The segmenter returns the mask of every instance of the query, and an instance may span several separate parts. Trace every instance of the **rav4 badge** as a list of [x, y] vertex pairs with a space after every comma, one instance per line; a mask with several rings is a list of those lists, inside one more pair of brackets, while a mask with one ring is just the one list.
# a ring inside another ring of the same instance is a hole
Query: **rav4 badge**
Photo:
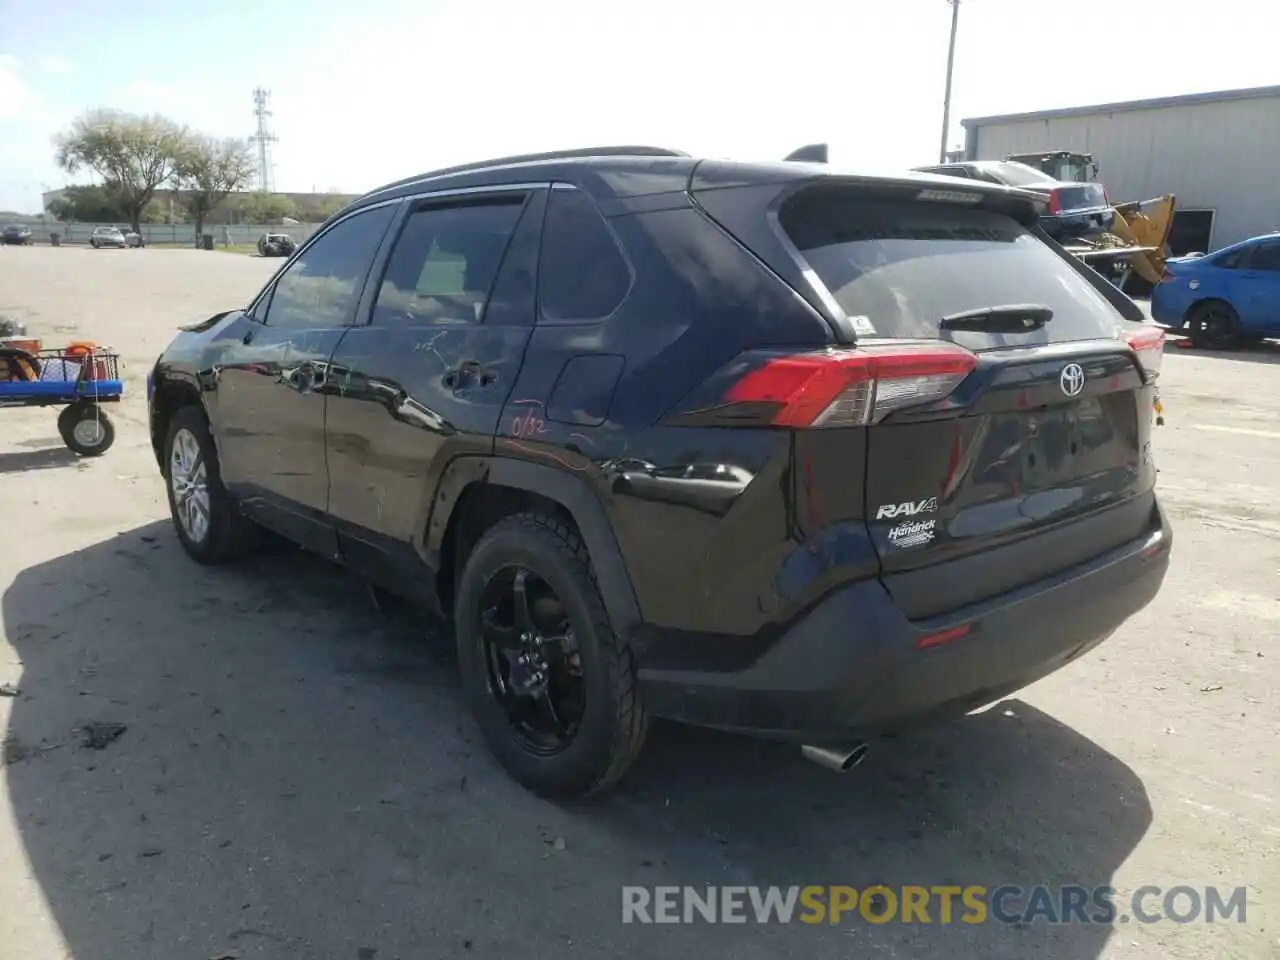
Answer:
[[937, 510], [937, 497], [931, 497], [920, 501], [891, 504], [886, 504], [879, 507], [875, 519], [891, 519], [899, 517], [910, 517], [933, 512]]

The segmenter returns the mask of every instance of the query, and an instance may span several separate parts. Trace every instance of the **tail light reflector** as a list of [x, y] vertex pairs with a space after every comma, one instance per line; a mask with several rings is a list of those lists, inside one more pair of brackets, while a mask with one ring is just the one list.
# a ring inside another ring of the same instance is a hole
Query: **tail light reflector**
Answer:
[[1145, 325], [1124, 335], [1126, 342], [1136, 355], [1140, 365], [1148, 378], [1153, 379], [1159, 376], [1162, 363], [1166, 335], [1166, 331], [1160, 327]]
[[916, 644], [917, 649], [928, 649], [943, 645], [962, 638], [971, 632], [972, 626], [967, 624], [921, 637]]
[[774, 359], [745, 375], [729, 389], [726, 399], [732, 402], [779, 404], [772, 421], [775, 425], [793, 427], [829, 427], [863, 425], [877, 422], [895, 410], [932, 402], [946, 397], [978, 365], [976, 356], [963, 348], [943, 342], [868, 346], [801, 354]]
[[1062, 205], [1060, 193], [1058, 189], [1053, 189], [1049, 191], [1049, 204], [1048, 209], [1050, 214], [1059, 214], [1062, 210]]

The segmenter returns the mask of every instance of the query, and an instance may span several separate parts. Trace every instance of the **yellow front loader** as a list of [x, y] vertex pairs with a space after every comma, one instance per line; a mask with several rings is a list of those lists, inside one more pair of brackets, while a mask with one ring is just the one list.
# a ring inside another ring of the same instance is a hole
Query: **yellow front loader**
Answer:
[[[1150, 199], [1112, 204], [1116, 214], [1111, 230], [1103, 235], [1074, 243], [1066, 249], [1106, 273], [1122, 272], [1121, 285], [1130, 272], [1153, 286], [1164, 278], [1168, 239], [1173, 223], [1176, 203], [1173, 194]], [[1062, 150], [1010, 155], [1004, 159], [1035, 167], [1055, 179], [1070, 182], [1090, 182], [1098, 180], [1099, 165], [1093, 155]]]
[[1174, 217], [1176, 203], [1173, 194], [1152, 199], [1112, 204], [1116, 214], [1110, 231], [1100, 236], [1072, 243], [1066, 249], [1100, 270], [1108, 262], [1125, 274], [1132, 273], [1153, 286], [1163, 280], [1168, 249], [1167, 244]]

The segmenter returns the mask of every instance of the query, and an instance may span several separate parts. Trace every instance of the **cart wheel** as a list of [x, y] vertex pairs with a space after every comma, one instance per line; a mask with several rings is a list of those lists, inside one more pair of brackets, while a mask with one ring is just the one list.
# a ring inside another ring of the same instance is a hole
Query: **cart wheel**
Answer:
[[67, 447], [81, 456], [101, 456], [113, 445], [115, 437], [114, 425], [105, 412], [95, 403], [79, 402], [66, 407], [58, 417], [58, 429]]

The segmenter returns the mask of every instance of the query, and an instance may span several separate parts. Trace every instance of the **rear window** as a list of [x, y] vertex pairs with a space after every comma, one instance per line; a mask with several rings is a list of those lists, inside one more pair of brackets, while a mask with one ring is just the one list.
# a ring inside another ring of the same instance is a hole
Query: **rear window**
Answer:
[[[974, 350], [1114, 336], [1126, 323], [1115, 308], [1075, 269], [1014, 219], [1001, 213], [930, 202], [872, 201], [849, 191], [809, 190], [794, 196], [780, 211], [781, 227], [862, 337], [947, 339]], [[941, 330], [940, 320], [947, 315], [979, 308], [1014, 304], [1040, 304], [1053, 310], [1053, 318], [1040, 330], [1015, 334]]]
[[1028, 165], [1012, 161], [1005, 161], [991, 164], [984, 168], [994, 174], [1003, 182], [1011, 186], [1024, 187], [1041, 184], [1054, 179], [1042, 171]]

